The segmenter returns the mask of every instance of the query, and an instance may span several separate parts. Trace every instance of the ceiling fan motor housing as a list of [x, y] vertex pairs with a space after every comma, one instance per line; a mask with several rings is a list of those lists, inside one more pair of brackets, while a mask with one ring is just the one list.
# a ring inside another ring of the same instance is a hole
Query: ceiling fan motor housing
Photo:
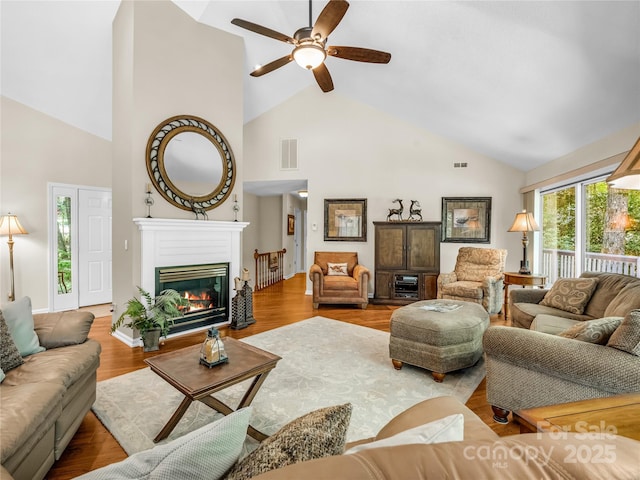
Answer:
[[311, 70], [323, 63], [326, 58], [326, 53], [325, 49], [326, 39], [324, 41], [320, 41], [311, 37], [312, 29], [311, 27], [305, 27], [295, 31], [294, 38], [296, 41], [296, 46], [292, 53], [293, 57], [298, 64], [304, 68]]

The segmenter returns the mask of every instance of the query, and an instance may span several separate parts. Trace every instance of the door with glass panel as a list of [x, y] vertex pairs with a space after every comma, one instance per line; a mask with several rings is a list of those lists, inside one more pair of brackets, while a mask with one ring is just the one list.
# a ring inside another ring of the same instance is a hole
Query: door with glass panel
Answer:
[[605, 177], [600, 177], [542, 193], [543, 218], [542, 235], [543, 239], [542, 270], [551, 284], [558, 278], [576, 277], [585, 271], [620, 273], [633, 276], [640, 276], [640, 191], [613, 189], [606, 184]]
[[78, 309], [77, 277], [78, 273], [77, 254], [77, 234], [75, 230], [77, 226], [77, 188], [62, 186], [53, 186], [50, 191], [51, 205], [50, 225], [51, 275], [50, 283], [51, 287], [52, 311], [58, 311], [74, 309]]
[[75, 310], [81, 306], [111, 303], [111, 190], [84, 188], [68, 185], [50, 185], [50, 242], [50, 294], [52, 311]]
[[618, 273], [640, 277], [640, 191], [634, 190], [611, 189], [604, 179], [600, 178], [589, 182], [585, 182], [583, 186], [584, 208], [584, 254], [582, 260], [582, 271], [590, 271]]

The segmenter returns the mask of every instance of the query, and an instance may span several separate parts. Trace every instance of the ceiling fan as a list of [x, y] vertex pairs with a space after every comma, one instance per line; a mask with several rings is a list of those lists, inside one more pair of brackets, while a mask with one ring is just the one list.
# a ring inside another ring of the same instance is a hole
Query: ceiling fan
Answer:
[[254, 23], [241, 19], [235, 18], [230, 22], [237, 26], [268, 37], [293, 45], [294, 47], [291, 53], [256, 69], [250, 75], [256, 77], [269, 73], [295, 60], [302, 67], [312, 71], [317, 82], [323, 92], [329, 92], [334, 88], [331, 76], [324, 62], [327, 56], [331, 56], [354, 61], [373, 63], [388, 63], [392, 57], [390, 53], [365, 48], [342, 46], [326, 46], [327, 38], [340, 22], [349, 7], [349, 3], [344, 0], [330, 0], [318, 17], [314, 25], [312, 26], [311, 0], [309, 0], [309, 26], [298, 29], [292, 37]]

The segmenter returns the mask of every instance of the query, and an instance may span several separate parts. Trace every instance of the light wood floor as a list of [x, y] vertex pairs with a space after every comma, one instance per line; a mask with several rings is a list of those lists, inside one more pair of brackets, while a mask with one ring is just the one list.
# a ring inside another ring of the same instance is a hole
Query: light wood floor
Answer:
[[[322, 306], [317, 310], [313, 310], [310, 296], [305, 296], [305, 274], [298, 275], [254, 294], [254, 316], [257, 320], [256, 324], [242, 330], [221, 329], [221, 333], [235, 338], [241, 338], [319, 315], [333, 319], [374, 328], [389, 332], [389, 321], [392, 311], [399, 307], [371, 304], [364, 310], [347, 306]], [[125, 452], [92, 412], [89, 412], [61, 458], [53, 467], [47, 476], [47, 480], [59, 480], [68, 479], [126, 458]], [[95, 319], [89, 336], [102, 344], [101, 364], [97, 372], [98, 382], [146, 367], [144, 358], [202, 342], [204, 338], [203, 332], [183, 336], [165, 341], [159, 352], [142, 353], [142, 348], [131, 348], [109, 335], [111, 316], [106, 316]], [[492, 413], [485, 396], [485, 381], [483, 380], [466, 404], [500, 436], [520, 433], [517, 424], [499, 425], [492, 420]], [[503, 315], [494, 315], [491, 319], [491, 325], [505, 325]], [[433, 382], [429, 371], [425, 371], [424, 382]], [[97, 315], [107, 313], [103, 310], [95, 310]]]

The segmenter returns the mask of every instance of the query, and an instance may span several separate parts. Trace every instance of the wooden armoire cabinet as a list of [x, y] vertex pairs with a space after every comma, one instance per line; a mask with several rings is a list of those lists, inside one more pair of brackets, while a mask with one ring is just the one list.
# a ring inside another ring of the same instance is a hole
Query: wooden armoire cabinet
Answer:
[[440, 261], [440, 222], [374, 222], [375, 232], [375, 284], [374, 303], [405, 304], [420, 300], [435, 299], [437, 294], [437, 277], [439, 273]]

